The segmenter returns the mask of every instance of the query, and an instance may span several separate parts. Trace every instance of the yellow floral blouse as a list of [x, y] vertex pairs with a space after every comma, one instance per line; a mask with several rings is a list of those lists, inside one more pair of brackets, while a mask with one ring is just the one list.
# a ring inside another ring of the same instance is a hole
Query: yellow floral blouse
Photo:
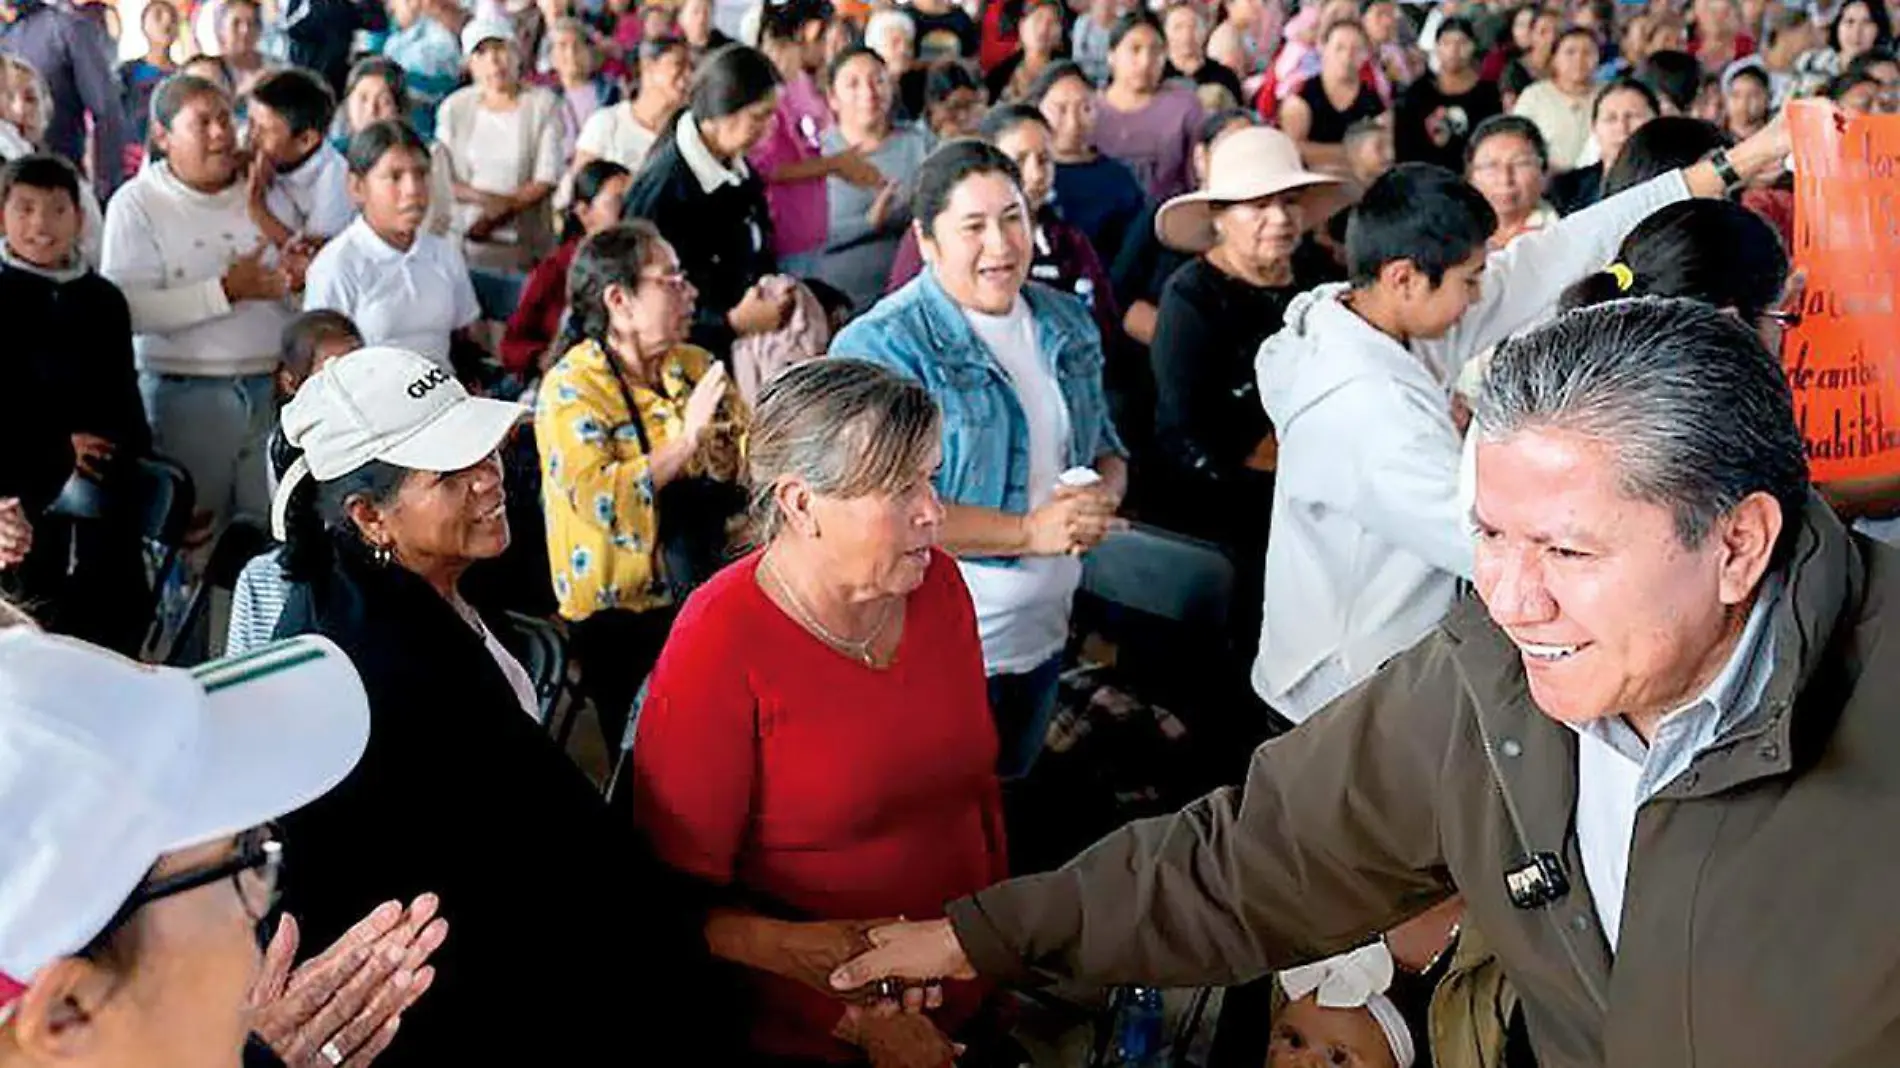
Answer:
[[[658, 520], [649, 463], [631, 421], [626, 399], [630, 394], [655, 449], [683, 433], [684, 408], [693, 388], [715, 361], [704, 349], [681, 344], [662, 362], [658, 391], [629, 383], [623, 392], [614, 363], [598, 343], [590, 340], [570, 350], [547, 374], [538, 392], [534, 429], [542, 468], [542, 495], [553, 584], [562, 617], [576, 622], [602, 609], [648, 610], [669, 604], [671, 598], [657, 579], [655, 559]], [[736, 481], [741, 477], [745, 429], [750, 416], [736, 391], [729, 387], [711, 431], [683, 473]]]

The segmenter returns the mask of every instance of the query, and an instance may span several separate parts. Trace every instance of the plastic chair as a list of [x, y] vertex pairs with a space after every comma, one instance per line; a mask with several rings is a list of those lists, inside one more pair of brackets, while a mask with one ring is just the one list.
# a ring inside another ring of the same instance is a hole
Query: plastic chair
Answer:
[[[506, 617], [519, 639], [524, 658], [523, 666], [528, 672], [533, 683], [539, 707], [539, 722], [551, 729], [555, 711], [568, 685], [568, 657], [566, 636], [556, 625], [546, 620], [514, 612], [506, 612]], [[569, 730], [575, 715], [571, 710], [567, 718]]]
[[193, 666], [211, 658], [218, 639], [212, 632], [211, 607], [216, 591], [234, 591], [240, 573], [250, 560], [268, 550], [272, 544], [269, 532], [258, 522], [243, 517], [232, 521], [215, 543], [201, 581], [195, 590], [165, 658], [167, 664], [173, 666]]
[[160, 456], [146, 456], [117, 462], [106, 484], [75, 474], [49, 508], [50, 513], [74, 520], [123, 522], [134, 526], [145, 540], [158, 547], [160, 554], [153, 578], [151, 600], [146, 609], [147, 618], [154, 622], [166, 579], [176, 565], [192, 518], [196, 498], [191, 478], [182, 466]]

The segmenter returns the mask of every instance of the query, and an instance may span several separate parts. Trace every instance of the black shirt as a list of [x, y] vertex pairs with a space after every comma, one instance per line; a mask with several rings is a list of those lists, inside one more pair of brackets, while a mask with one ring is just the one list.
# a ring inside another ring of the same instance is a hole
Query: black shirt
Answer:
[[1361, 119], [1377, 117], [1385, 111], [1384, 104], [1373, 88], [1361, 82], [1355, 100], [1343, 110], [1335, 107], [1327, 95], [1321, 78], [1313, 77], [1303, 84], [1298, 95], [1308, 105], [1312, 117], [1306, 140], [1311, 143], [1334, 145], [1343, 143], [1347, 129]]
[[1185, 79], [1192, 82], [1195, 86], [1218, 85], [1228, 90], [1237, 106], [1243, 102], [1241, 81], [1233, 71], [1221, 63], [1211, 60], [1204, 61], [1193, 73], [1182, 72], [1170, 59], [1164, 68], [1163, 79]]
[[1432, 163], [1460, 173], [1464, 171], [1466, 150], [1471, 132], [1483, 121], [1503, 112], [1501, 95], [1495, 83], [1481, 80], [1464, 93], [1448, 94], [1441, 89], [1435, 76], [1425, 75], [1404, 90], [1396, 105], [1394, 132], [1397, 161]]

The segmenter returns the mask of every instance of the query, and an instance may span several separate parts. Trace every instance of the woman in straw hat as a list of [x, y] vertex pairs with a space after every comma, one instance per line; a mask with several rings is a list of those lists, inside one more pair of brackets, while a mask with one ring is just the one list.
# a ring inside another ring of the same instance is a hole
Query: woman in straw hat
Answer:
[[[1305, 170], [1293, 139], [1276, 129], [1252, 126], [1216, 142], [1205, 189], [1168, 200], [1157, 215], [1156, 230], [1165, 245], [1197, 256], [1174, 274], [1163, 289], [1151, 354], [1157, 389], [1156, 434], [1158, 447], [1179, 476], [1166, 480], [1175, 492], [1166, 509], [1166, 525], [1216, 541], [1233, 556], [1244, 590], [1263, 565], [1274, 437], [1258, 396], [1253, 367], [1259, 345], [1281, 328], [1284, 310], [1293, 297], [1320, 281], [1305, 232], [1343, 205], [1348, 194], [1339, 180]], [[1257, 638], [1257, 620], [1237, 619], [1235, 633], [1244, 650]]]

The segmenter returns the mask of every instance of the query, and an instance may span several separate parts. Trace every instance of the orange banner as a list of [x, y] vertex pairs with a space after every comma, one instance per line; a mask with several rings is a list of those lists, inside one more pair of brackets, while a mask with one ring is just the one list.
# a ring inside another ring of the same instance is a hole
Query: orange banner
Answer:
[[1900, 314], [1896, 310], [1896, 289], [1900, 289], [1900, 115], [1838, 115], [1824, 105], [1804, 100], [1788, 107], [1795, 159], [1795, 270], [1805, 278], [1799, 321], [1785, 336], [1782, 357], [1808, 453], [1812, 478], [1818, 482], [1900, 473]]

